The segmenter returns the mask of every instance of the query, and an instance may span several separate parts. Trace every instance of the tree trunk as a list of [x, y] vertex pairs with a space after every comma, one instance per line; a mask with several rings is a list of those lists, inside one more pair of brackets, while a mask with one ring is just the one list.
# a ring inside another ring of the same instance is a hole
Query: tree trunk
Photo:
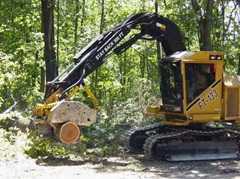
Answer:
[[46, 68], [46, 81], [50, 81], [54, 79], [58, 74], [58, 68], [57, 64], [55, 51], [54, 47], [55, 43], [54, 32], [54, 0], [41, 0], [42, 6], [42, 30], [44, 34], [44, 57]]
[[211, 29], [212, 23], [211, 19], [212, 15], [212, 10], [214, 2], [213, 0], [206, 0], [206, 8], [201, 8], [197, 1], [198, 0], [192, 0], [192, 5], [194, 10], [196, 14], [199, 27], [199, 40], [200, 50], [212, 50], [211, 35]]
[[44, 67], [40, 67], [40, 76], [41, 74], [40, 80], [41, 78], [40, 83], [40, 92], [44, 92], [45, 90], [45, 86], [46, 78], [45, 80], [46, 75], [45, 77], [45, 71]]
[[78, 34], [78, 26], [79, 12], [80, 8], [79, 4], [79, 0], [75, 0], [75, 6], [76, 4], [75, 11], [75, 15], [74, 30], [74, 55], [76, 52], [77, 48]]
[[[146, 41], [144, 41], [143, 44], [143, 48], [144, 48], [142, 53], [140, 57], [140, 61], [141, 77], [143, 78], [145, 77], [145, 73], [147, 65], [147, 62], [146, 55], [147, 57], [146, 52], [147, 50], [146, 45]], [[142, 0], [142, 4], [141, 9], [142, 12], [145, 12], [146, 7], [146, 3], [145, 0]], [[146, 75], [148, 75], [147, 73]]]
[[57, 62], [57, 66], [59, 63], [59, 56], [60, 54], [59, 53], [60, 49], [59, 51], [60, 47], [60, 0], [57, 0], [57, 35], [56, 36], [57, 40], [56, 38], [57, 44], [56, 48], [57, 47], [56, 56]]
[[238, 66], [238, 70], [237, 74], [240, 75], [240, 52], [238, 55], [238, 61], [239, 59]]
[[210, 25], [208, 20], [204, 18], [201, 18], [199, 22], [199, 29], [200, 37], [199, 42], [200, 46], [200, 50], [212, 50], [211, 40], [210, 33], [210, 28], [209, 24]]
[[221, 38], [222, 42], [221, 44], [223, 49], [224, 46], [225, 38], [226, 33], [225, 30], [225, 6], [224, 2], [226, 1], [222, 0], [221, 3], [221, 9], [222, 23], [222, 40]]
[[[105, 14], [105, 10], [104, 12], [105, 6], [105, 0], [101, 0], [101, 16], [99, 29], [99, 33], [102, 34], [103, 32], [105, 21], [105, 17], [104, 19]], [[95, 83], [95, 90], [96, 88], [98, 83], [98, 80], [99, 70], [97, 69], [96, 68], [94, 81]], [[96, 91], [96, 95], [100, 95], [101, 92], [98, 91], [99, 93], [97, 93], [97, 90]]]
[[82, 11], [80, 24], [81, 28], [80, 26], [80, 31], [81, 35], [82, 35], [84, 28], [83, 27], [84, 23], [83, 25], [85, 17], [85, 0], [82, 0], [82, 7], [81, 5]]
[[105, 22], [105, 17], [104, 19], [105, 14], [104, 7], [105, 9], [104, 5], [105, 7], [105, 0], [101, 0], [101, 14], [100, 27], [100, 34], [104, 33], [103, 32], [103, 30]]
[[[161, 42], [157, 40], [156, 41], [156, 46], [157, 58], [156, 62], [157, 60], [157, 64], [160, 62], [158, 61], [162, 59], [162, 53]], [[155, 13], [158, 14], [158, 0], [155, 0]], [[160, 74], [161, 76], [160, 68], [159, 66], [158, 70], [159, 80], [161, 77]], [[154, 89], [154, 83], [152, 83], [152, 89]]]
[[145, 72], [145, 59], [143, 58], [145, 58], [144, 54], [140, 54], [140, 70], [141, 78], [144, 78]]
[[[162, 57], [161, 49], [160, 42], [158, 41], [156, 41], [157, 55], [157, 60], [160, 60]], [[159, 1], [155, 0], [155, 13], [158, 14], [158, 2]]]

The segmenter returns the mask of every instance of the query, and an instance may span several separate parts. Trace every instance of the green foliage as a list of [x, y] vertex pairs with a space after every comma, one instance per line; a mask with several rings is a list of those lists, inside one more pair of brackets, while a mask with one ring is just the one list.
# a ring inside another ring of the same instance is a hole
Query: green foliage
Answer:
[[34, 158], [39, 158], [43, 157], [56, 158], [66, 157], [69, 153], [69, 152], [63, 145], [58, 143], [52, 139], [48, 138], [43, 138], [38, 135], [34, 132], [30, 132], [29, 135], [29, 142], [26, 148], [25, 149], [25, 153], [31, 157]]
[[120, 134], [119, 129], [115, 125], [107, 124], [109, 122], [102, 122], [95, 125], [93, 126], [84, 130], [84, 134], [81, 138], [80, 146], [81, 145], [85, 145], [85, 149], [86, 149], [83, 154], [87, 157], [102, 157], [111, 156], [115, 155], [115, 156], [119, 155], [120, 150], [119, 135]]
[[4, 114], [0, 114], [0, 128], [5, 129], [6, 131], [15, 133], [19, 128], [21, 131], [25, 131], [28, 126], [30, 122], [29, 117], [25, 117], [22, 113], [15, 111], [16, 112], [11, 112]]
[[[31, 130], [29, 132], [28, 127], [30, 122], [28, 116], [24, 116], [24, 114], [23, 113], [15, 112], [11, 112], [9, 113], [0, 115], [0, 133], [4, 139], [10, 143], [12, 146], [15, 143], [17, 138], [21, 138], [17, 140], [23, 140], [20, 142], [26, 143], [25, 149], [25, 153], [31, 157], [33, 158], [44, 157], [50, 157], [54, 158], [61, 157], [66, 157], [69, 153], [69, 152], [68, 148], [65, 148], [64, 145], [52, 139], [39, 137], [36, 132]], [[27, 132], [28, 138], [23, 137], [21, 131]]]
[[148, 123], [153, 122], [150, 120], [146, 121], [143, 116], [141, 112], [141, 107], [139, 103], [138, 99], [129, 99], [128, 101], [120, 103], [114, 105], [114, 110], [112, 111], [113, 115], [108, 115], [106, 111], [102, 109], [99, 115], [99, 121], [95, 124], [89, 127], [85, 127], [81, 128], [82, 135], [78, 144], [70, 145], [66, 145], [62, 144], [54, 139], [50, 138], [43, 138], [39, 136], [36, 132], [30, 132], [28, 136], [28, 144], [25, 150], [26, 154], [33, 158], [40, 158], [44, 157], [57, 158], [79, 156], [82, 158], [93, 159], [110, 156], [121, 156], [124, 152], [122, 146], [122, 136], [130, 126], [135, 125], [139, 125], [143, 123]]
[[42, 42], [42, 36], [40, 32], [40, 18], [38, 10], [40, 4], [37, 0], [31, 1], [27, 1], [23, 0], [19, 1], [9, 1], [5, 0], [0, 3], [1, 12], [0, 21], [1, 21], [0, 28], [0, 76], [0, 111], [6, 109], [15, 102], [18, 102], [23, 109], [33, 102], [40, 96], [38, 91], [39, 87], [40, 71], [39, 67], [43, 65], [43, 61], [41, 60], [43, 43]]
[[[44, 66], [43, 55], [43, 42], [41, 30], [41, 2], [36, 0], [29, 1], [23, 0], [12, 0], [14, 1], [3, 0], [0, 4], [0, 40], [0, 87], [0, 111], [6, 109], [16, 101], [20, 102], [22, 109], [30, 106], [40, 100], [43, 94], [39, 93], [40, 83], [40, 68]], [[96, 92], [97, 97], [100, 98], [102, 106], [109, 111], [117, 101], [124, 101], [135, 96], [138, 90], [138, 82], [142, 79], [152, 81], [151, 86], [150, 93], [154, 95], [159, 92], [158, 73], [155, 46], [155, 42], [140, 42], [140, 41], [122, 55], [118, 56], [113, 55], [109, 59], [97, 72], [90, 76], [88, 80]], [[101, 5], [99, 1], [85, 1], [85, 5], [79, 0], [79, 12], [76, 12], [76, 1], [59, 0], [59, 9], [55, 8], [55, 24], [56, 30], [59, 29], [56, 34], [59, 41], [59, 60], [60, 71], [66, 68], [72, 61], [75, 49], [80, 49], [86, 46], [93, 38], [99, 34], [101, 17]], [[234, 8], [236, 4], [230, 1], [222, 4], [219, 2], [215, 2], [212, 20], [212, 43], [215, 50], [225, 51], [226, 57], [226, 71], [236, 74], [237, 70], [239, 51], [239, 24], [235, 17], [239, 14], [239, 8]], [[183, 1], [175, 0], [173, 1], [159, 1], [159, 14], [169, 18], [179, 25], [185, 38], [185, 42], [189, 50], [198, 50], [199, 46], [198, 41], [199, 36], [198, 31], [197, 17], [193, 10], [191, 1]], [[154, 2], [150, 1], [130, 0], [126, 1], [106, 0], [104, 8], [104, 24], [103, 31], [107, 30], [124, 19], [131, 14], [145, 11], [150, 12], [154, 12]], [[199, 5], [204, 8], [207, 1], [200, 1]], [[76, 19], [78, 25], [76, 30]], [[223, 8], [225, 13], [223, 17]], [[77, 41], [75, 45], [75, 37]]]
[[14, 126], [16, 126], [16, 124], [17, 116], [13, 113], [9, 114], [11, 115], [7, 114], [1, 114], [0, 117], [0, 127], [8, 131], [9, 131], [10, 128]]
[[[117, 128], [112, 126], [106, 126], [106, 123], [100, 123], [102, 124], [88, 128], [84, 130], [84, 134], [81, 138], [79, 143], [74, 145], [65, 145], [51, 138], [46, 138], [40, 137], [37, 133], [32, 131], [28, 135], [28, 143], [25, 149], [25, 153], [29, 156], [33, 158], [68, 158], [71, 156], [80, 156], [83, 158], [90, 158], [95, 159], [93, 158], [103, 157], [111, 155], [117, 155], [120, 149], [119, 143], [116, 137]], [[108, 144], [111, 142], [111, 145]]]
[[10, 144], [14, 144], [16, 139], [21, 131], [25, 130], [27, 128], [24, 126], [24, 122], [26, 125], [26, 120], [22, 115], [21, 113], [17, 112], [13, 112], [5, 114], [0, 114], [0, 124], [1, 134], [5, 140], [7, 140]]

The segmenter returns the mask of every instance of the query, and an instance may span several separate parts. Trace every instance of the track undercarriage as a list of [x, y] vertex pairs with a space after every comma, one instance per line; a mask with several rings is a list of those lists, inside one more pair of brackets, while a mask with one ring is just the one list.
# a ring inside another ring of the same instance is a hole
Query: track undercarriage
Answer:
[[219, 127], [199, 126], [178, 127], [162, 125], [158, 123], [151, 125], [145, 127], [132, 129], [128, 131], [127, 135], [125, 136], [126, 148], [131, 152], [143, 152], [146, 158], [151, 159], [174, 161], [206, 160], [227, 159], [233, 159], [239, 157], [239, 148], [240, 130], [232, 125]]

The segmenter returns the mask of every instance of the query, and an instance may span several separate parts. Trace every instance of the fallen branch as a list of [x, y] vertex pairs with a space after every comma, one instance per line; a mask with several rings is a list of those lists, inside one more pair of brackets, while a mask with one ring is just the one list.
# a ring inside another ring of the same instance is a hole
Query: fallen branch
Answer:
[[6, 114], [14, 110], [16, 106], [18, 103], [19, 102], [15, 101], [14, 104], [4, 111], [2, 114]]

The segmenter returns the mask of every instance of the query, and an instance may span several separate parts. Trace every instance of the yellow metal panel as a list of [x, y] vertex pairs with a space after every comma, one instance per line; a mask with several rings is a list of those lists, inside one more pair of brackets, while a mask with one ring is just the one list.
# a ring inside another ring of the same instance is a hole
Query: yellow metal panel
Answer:
[[[176, 55], [171, 55], [176, 58], [180, 58], [184, 61], [202, 61], [200, 62], [209, 61], [213, 61], [211, 62], [218, 61], [223, 61], [224, 55], [224, 53], [223, 52], [215, 51], [202, 51], [192, 52], [186, 51]], [[211, 56], [214, 55], [221, 56], [221, 59], [223, 60], [209, 60], [210, 54]]]
[[183, 106], [184, 112], [183, 110], [184, 114], [186, 114], [187, 102], [187, 95], [186, 82], [186, 78], [185, 67], [185, 63], [182, 62], [181, 65], [182, 80], [183, 84], [182, 86], [183, 90], [182, 88], [183, 94]]
[[[183, 103], [184, 107], [184, 112], [188, 118], [192, 119], [192, 122], [202, 122], [219, 120], [221, 119], [222, 107], [222, 92], [223, 64], [223, 60], [214, 60], [210, 60], [210, 56], [214, 55], [221, 56], [222, 59], [224, 54], [221, 52], [217, 52], [201, 51], [199, 52], [193, 52], [185, 53], [182, 57], [182, 67], [181, 67], [183, 78], [183, 85], [184, 99]], [[215, 82], [210, 86], [201, 94], [193, 101], [189, 104], [187, 104], [186, 73], [185, 64], [190, 64], [188, 63], [201, 64], [214, 64], [215, 72]]]
[[[210, 86], [192, 102], [188, 105], [186, 114], [190, 117], [194, 114], [212, 114], [214, 113], [219, 115], [220, 116], [221, 114], [222, 108], [221, 110], [222, 104], [221, 105], [222, 97], [222, 82], [220, 81], [218, 81], [222, 79], [220, 79], [215, 82], [216, 86]], [[220, 117], [218, 118], [220, 119]]]
[[145, 116], [159, 117], [165, 115], [169, 115], [182, 116], [180, 117], [186, 116], [182, 113], [172, 112], [167, 112], [161, 109], [162, 106], [157, 106], [151, 105], [149, 106], [148, 106], [145, 108], [143, 112]]
[[228, 86], [224, 85], [224, 120], [228, 121], [229, 120], [240, 120], [240, 88], [229, 85], [231, 86]]
[[85, 84], [83, 87], [88, 96], [92, 101], [95, 109], [99, 110], [99, 105], [100, 107], [99, 102], [98, 100], [90, 89], [90, 87]]
[[189, 120], [182, 120], [176, 119], [172, 119], [170, 120], [160, 121], [160, 124], [164, 125], [179, 126], [187, 126], [191, 123], [190, 122]]
[[41, 117], [46, 116], [49, 114], [50, 110], [54, 107], [56, 103], [52, 103], [46, 104], [48, 103], [44, 103], [42, 104], [38, 104], [33, 108], [32, 113], [33, 115]]
[[238, 109], [239, 112], [239, 116], [235, 119], [238, 121], [240, 121], [240, 86], [238, 89], [239, 96], [238, 94], [239, 99], [238, 101], [239, 111]]
[[224, 92], [223, 90], [224, 99], [223, 104], [224, 108], [223, 109], [225, 110], [222, 110], [222, 115], [224, 118], [225, 120], [226, 118], [227, 102], [226, 104], [227, 100], [227, 98], [228, 92], [225, 85], [223, 85], [223, 88]]
[[60, 96], [61, 96], [61, 92], [59, 88], [57, 91], [56, 91], [48, 97], [45, 101], [46, 104], [53, 103], [58, 101]]
[[197, 123], [204, 123], [213, 121], [217, 121], [220, 120], [221, 115], [219, 114], [192, 114], [192, 118], [193, 118], [192, 122]]

